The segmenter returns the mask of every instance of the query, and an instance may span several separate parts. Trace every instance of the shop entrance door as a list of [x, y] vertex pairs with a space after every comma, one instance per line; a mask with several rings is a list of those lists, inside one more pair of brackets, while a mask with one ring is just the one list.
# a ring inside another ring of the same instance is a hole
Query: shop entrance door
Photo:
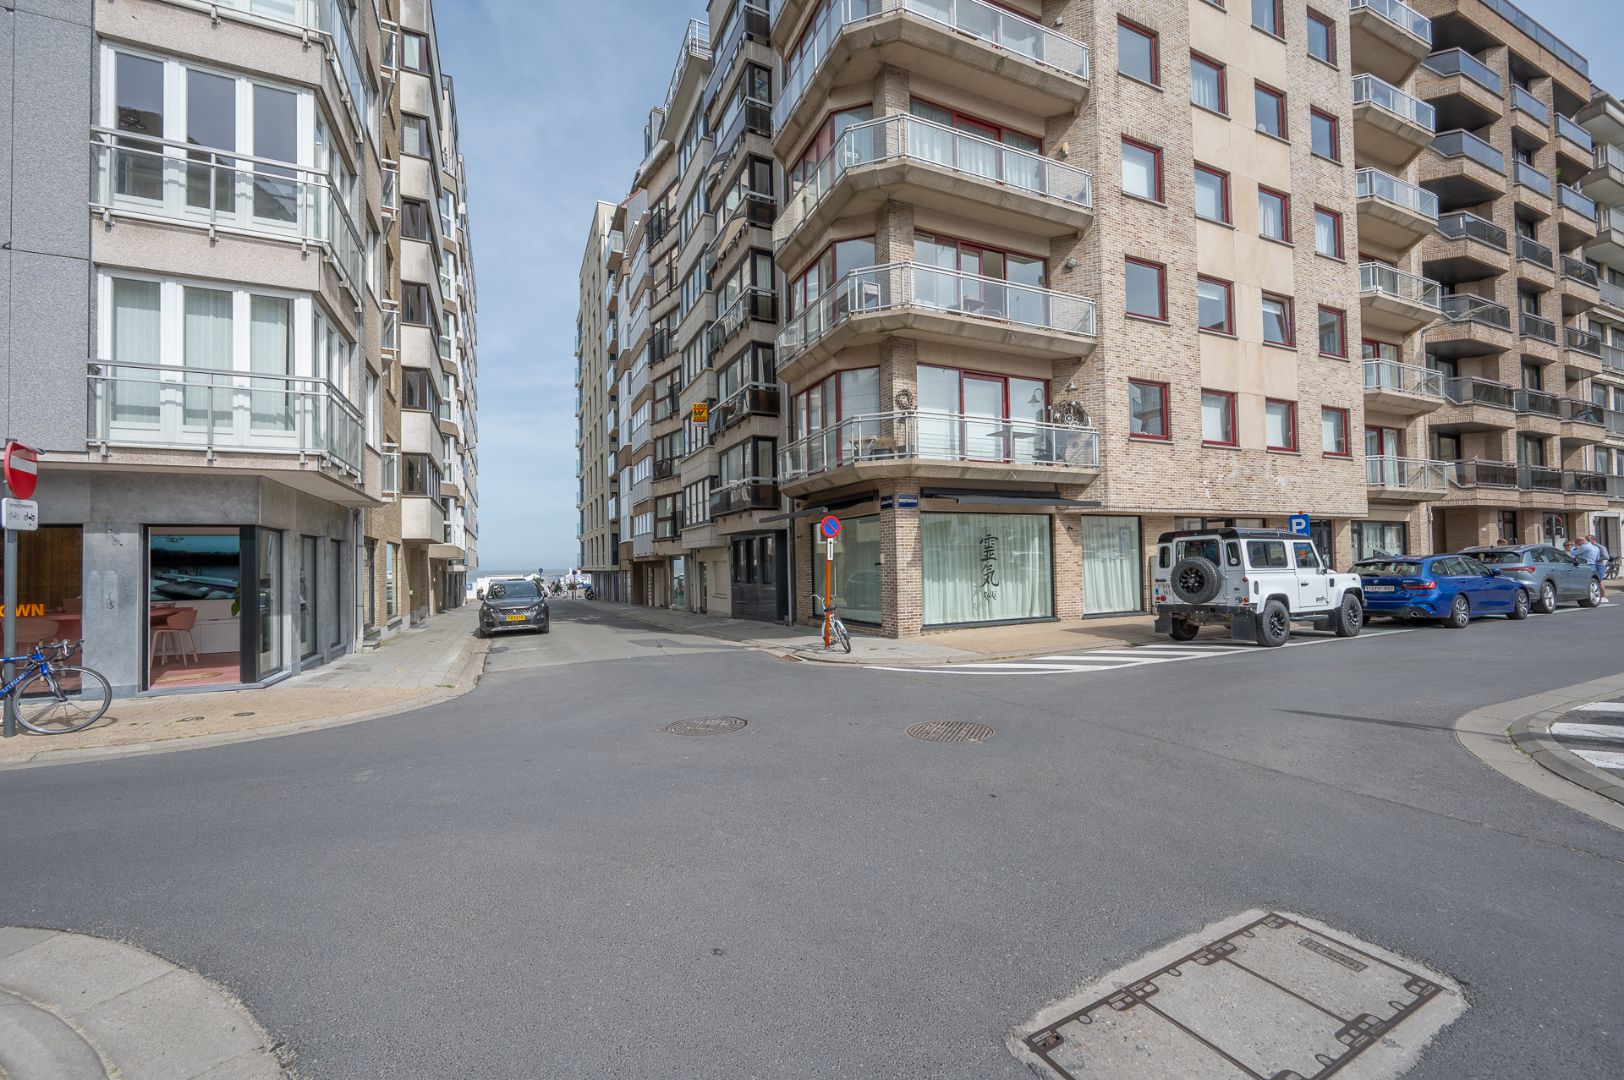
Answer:
[[151, 527], [147, 537], [148, 576], [145, 645], [148, 689], [168, 689], [237, 684], [244, 681], [242, 643], [243, 532], [240, 528]]

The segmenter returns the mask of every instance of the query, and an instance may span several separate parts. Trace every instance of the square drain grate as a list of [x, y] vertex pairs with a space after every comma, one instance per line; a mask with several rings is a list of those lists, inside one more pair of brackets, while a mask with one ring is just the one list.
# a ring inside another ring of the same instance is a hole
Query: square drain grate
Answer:
[[1347, 1068], [1364, 1080], [1399, 1077], [1414, 1062], [1422, 1046], [1466, 1007], [1458, 987], [1372, 946], [1291, 916], [1254, 912], [1193, 947], [1191, 938], [1126, 968], [1082, 994], [1044, 1010], [1026, 1033], [1013, 1036], [1010, 1047], [1024, 1060], [1047, 1067], [1048, 1075], [1072, 1080], [1327, 1080]]

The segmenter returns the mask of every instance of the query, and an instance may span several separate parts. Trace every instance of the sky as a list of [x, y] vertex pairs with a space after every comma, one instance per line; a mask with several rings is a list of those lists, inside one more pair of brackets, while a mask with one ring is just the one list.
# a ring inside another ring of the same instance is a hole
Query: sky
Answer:
[[[576, 560], [574, 342], [579, 269], [595, 200], [618, 202], [626, 195], [642, 150], [642, 131], [649, 109], [664, 99], [686, 21], [705, 14], [700, 0], [436, 0], [435, 9], [442, 63], [455, 82], [462, 151], [467, 159], [470, 219], [478, 290], [479, 561], [487, 570], [570, 569]], [[1591, 61], [1591, 80], [1624, 96], [1624, 23], [1617, 0], [1524, 0], [1518, 5]]]

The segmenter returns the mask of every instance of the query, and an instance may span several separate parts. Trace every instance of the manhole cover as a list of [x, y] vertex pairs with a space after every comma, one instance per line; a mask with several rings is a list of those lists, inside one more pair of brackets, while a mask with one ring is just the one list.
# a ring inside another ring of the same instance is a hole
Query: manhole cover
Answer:
[[706, 735], [732, 732], [744, 728], [747, 722], [742, 718], [731, 716], [709, 716], [683, 719], [666, 725], [663, 730], [669, 733], [680, 735]]
[[917, 739], [940, 742], [967, 742], [972, 743], [984, 741], [994, 734], [994, 728], [977, 723], [961, 721], [931, 721], [913, 725], [906, 729], [906, 734]]
[[1067, 1080], [1158, 1080], [1165, 1077], [1288, 1080], [1322, 1080], [1347, 1068], [1364, 1080], [1391, 1080], [1410, 1070], [1431, 1038], [1467, 1008], [1458, 985], [1403, 958], [1301, 917], [1254, 911], [1208, 928], [1114, 972], [1072, 997], [1044, 1008], [1030, 1026], [1010, 1037], [1011, 1050], [1043, 1074]]

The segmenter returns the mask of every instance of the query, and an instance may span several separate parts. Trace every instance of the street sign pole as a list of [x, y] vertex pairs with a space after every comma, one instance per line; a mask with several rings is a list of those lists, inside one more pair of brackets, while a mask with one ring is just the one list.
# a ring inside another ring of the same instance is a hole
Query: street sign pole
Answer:
[[[3, 631], [0, 635], [0, 646], [7, 658], [16, 654], [16, 614], [18, 599], [18, 547], [17, 530], [11, 527], [11, 503], [8, 498], [4, 532], [3, 615]], [[33, 497], [37, 483], [37, 451], [14, 440], [5, 442], [3, 461], [0, 461], [0, 472], [6, 493], [11, 499], [27, 500]], [[16, 736], [16, 714], [13, 696], [8, 694], [4, 700], [3, 738]], [[6, 661], [0, 668], [5, 684], [9, 685], [14, 673], [12, 662]], [[37, 510], [31, 506], [22, 508], [25, 515], [32, 514], [31, 522], [37, 522]]]
[[[16, 615], [18, 587], [18, 543], [16, 531], [7, 527], [4, 531], [4, 557], [3, 590], [4, 613], [3, 622], [3, 647], [5, 656], [10, 657], [16, 654]], [[4, 701], [3, 738], [10, 738], [16, 736], [16, 716], [14, 695], [7, 694]], [[8, 659], [3, 666], [4, 685], [9, 685], [14, 673], [12, 664]]]

